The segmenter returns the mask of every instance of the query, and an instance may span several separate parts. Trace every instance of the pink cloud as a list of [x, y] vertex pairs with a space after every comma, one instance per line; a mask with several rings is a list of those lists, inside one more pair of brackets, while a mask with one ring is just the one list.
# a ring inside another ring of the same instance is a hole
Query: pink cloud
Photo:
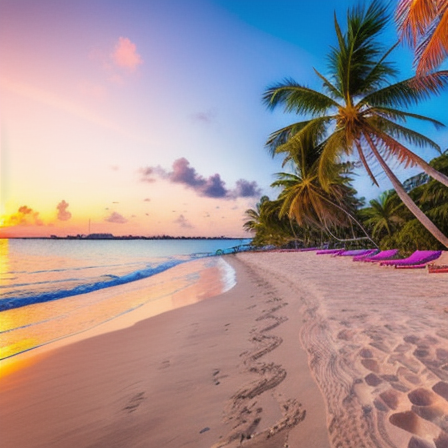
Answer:
[[123, 224], [127, 222], [128, 222], [128, 220], [120, 214], [116, 212], [112, 212], [105, 220], [105, 221], [113, 223]]
[[193, 227], [189, 221], [187, 220], [183, 214], [182, 214], [173, 222], [179, 225], [180, 227], [185, 228], [193, 228]]
[[67, 209], [69, 205], [65, 200], [62, 200], [57, 206], [58, 214], [57, 216], [58, 220], [65, 221], [69, 220], [72, 216], [72, 215]]
[[127, 69], [131, 71], [135, 71], [143, 62], [142, 58], [137, 52], [136, 45], [130, 41], [130, 39], [122, 37], [119, 37], [118, 41], [115, 46], [114, 52], [112, 54], [112, 59], [115, 64], [120, 67]]
[[225, 183], [221, 178], [220, 174], [217, 173], [206, 178], [198, 173], [194, 167], [190, 166], [190, 162], [186, 158], [182, 157], [174, 161], [172, 165], [172, 171], [167, 171], [159, 166], [153, 167], [148, 166], [139, 170], [141, 174], [141, 181], [151, 183], [156, 181], [156, 176], [166, 179], [173, 183], [178, 183], [194, 190], [201, 196], [213, 198], [235, 199], [240, 197], [247, 198], [256, 197], [261, 194], [261, 190], [255, 181], [250, 182], [244, 179], [238, 179], [235, 189], [230, 189], [226, 188]]

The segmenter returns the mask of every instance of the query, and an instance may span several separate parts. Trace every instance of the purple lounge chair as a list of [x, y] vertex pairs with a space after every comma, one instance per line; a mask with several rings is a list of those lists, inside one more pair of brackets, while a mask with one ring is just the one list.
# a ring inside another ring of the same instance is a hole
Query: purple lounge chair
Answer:
[[325, 250], [320, 250], [316, 252], [316, 255], [333, 254], [337, 254], [345, 251], [345, 249], [323, 249]]
[[378, 253], [378, 249], [367, 249], [365, 253], [361, 254], [358, 255], [353, 257], [352, 261], [362, 261], [367, 258], [371, 257], [377, 254]]
[[359, 249], [355, 250], [347, 250], [341, 253], [335, 255], [338, 256], [355, 256], [353, 257], [360, 256], [366, 256], [374, 252], [376, 252], [376, 249]]
[[437, 260], [436, 263], [431, 263], [427, 264], [427, 269], [428, 273], [448, 273], [448, 251], [443, 251], [441, 255]]
[[360, 260], [355, 260], [353, 261], [374, 262], [378, 262], [391, 259], [391, 258], [395, 257], [398, 253], [398, 249], [391, 249], [389, 250], [385, 250], [378, 253], [374, 255], [366, 257]]
[[427, 263], [423, 263], [424, 264], [401, 265], [394, 265], [395, 269], [422, 269], [426, 268]]
[[408, 257], [404, 259], [387, 260], [379, 262], [381, 266], [408, 266], [413, 265], [417, 266], [419, 265], [423, 265], [428, 262], [432, 261], [436, 259], [441, 255], [442, 251], [420, 251], [418, 250]]

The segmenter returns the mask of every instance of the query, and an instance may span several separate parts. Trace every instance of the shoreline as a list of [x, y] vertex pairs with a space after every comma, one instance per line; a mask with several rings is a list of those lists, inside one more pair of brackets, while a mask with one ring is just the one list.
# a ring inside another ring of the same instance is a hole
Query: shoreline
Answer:
[[[7, 360], [10, 365], [27, 353], [32, 354], [59, 346], [63, 346], [92, 336], [132, 325], [137, 322], [167, 311], [194, 303], [219, 294], [231, 288], [234, 282], [233, 274], [229, 273], [232, 269], [219, 257], [192, 260], [179, 264], [149, 277], [108, 288], [104, 288], [82, 294], [75, 295], [50, 302], [34, 303], [27, 306], [25, 313], [22, 308], [14, 308], [0, 312], [2, 321], [0, 370], [0, 379], [4, 370], [3, 366]], [[89, 303], [87, 314], [84, 310], [85, 303]]]
[[2, 379], [0, 386], [0, 426], [3, 448], [21, 447], [27, 448], [71, 446], [84, 447], [177, 447], [214, 448], [234, 447], [263, 448], [293, 447], [300, 448], [358, 447], [439, 448], [448, 444], [448, 305], [446, 301], [446, 277], [430, 276], [425, 271], [399, 270], [328, 256], [316, 257], [315, 253], [257, 253], [231, 254], [225, 258], [237, 272], [237, 283], [234, 288], [218, 296], [138, 322], [130, 327], [102, 334], [47, 352], [32, 364]]
[[[327, 447], [324, 404], [308, 369], [306, 353], [300, 347], [296, 319], [288, 316], [295, 304], [286, 304], [282, 297], [284, 293], [236, 257], [230, 256], [225, 258], [237, 271], [237, 283], [234, 288], [218, 296], [138, 322], [130, 327], [102, 334], [51, 350], [31, 358], [31, 364], [3, 378], [0, 387], [0, 427], [3, 448], [20, 446], [24, 448], [68, 446], [87, 447], [177, 447], [181, 446], [208, 447], [238, 446], [242, 438], [251, 447], [277, 447], [289, 442], [293, 446], [319, 432], [319, 444], [306, 446]], [[23, 422], [27, 422], [27, 430], [23, 431]], [[297, 383], [297, 371], [302, 379]]]

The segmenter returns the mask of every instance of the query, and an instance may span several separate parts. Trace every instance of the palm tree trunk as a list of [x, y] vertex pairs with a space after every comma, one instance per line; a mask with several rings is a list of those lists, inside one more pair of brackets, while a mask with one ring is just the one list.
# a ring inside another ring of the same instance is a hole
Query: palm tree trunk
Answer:
[[434, 179], [438, 181], [444, 185], [448, 187], [448, 177], [442, 173], [438, 171], [425, 161], [419, 157], [417, 157], [417, 162], [420, 167], [424, 170], [424, 172]]
[[384, 171], [390, 180], [396, 192], [402, 201], [426, 229], [442, 244], [446, 247], [448, 247], [448, 239], [434, 224], [413, 201], [406, 191], [401, 183], [386, 163], [379, 153], [376, 147], [371, 139], [369, 134], [364, 134], [364, 135], [373, 153], [379, 162]]

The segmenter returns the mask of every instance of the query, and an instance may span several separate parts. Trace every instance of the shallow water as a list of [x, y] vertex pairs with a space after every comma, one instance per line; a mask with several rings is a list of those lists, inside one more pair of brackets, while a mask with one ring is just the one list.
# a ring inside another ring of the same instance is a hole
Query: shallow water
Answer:
[[3, 306], [0, 316], [0, 360], [89, 329], [132, 311], [139, 313], [145, 305], [145, 317], [192, 303], [228, 290], [235, 284], [234, 270], [220, 257], [211, 256], [218, 248], [225, 251], [239, 242], [234, 240], [201, 240], [195, 245], [192, 240], [163, 243], [163, 241], [101, 241], [1, 240], [2, 258], [0, 270], [0, 302]]

